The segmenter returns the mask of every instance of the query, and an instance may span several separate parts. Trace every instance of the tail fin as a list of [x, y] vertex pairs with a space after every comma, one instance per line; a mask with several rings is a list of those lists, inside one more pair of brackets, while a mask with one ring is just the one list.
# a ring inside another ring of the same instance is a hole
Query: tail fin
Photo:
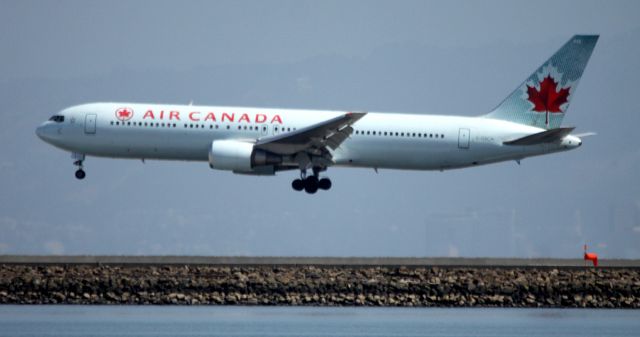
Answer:
[[566, 43], [549, 59], [532, 74], [514, 91], [491, 112], [484, 117], [504, 120], [549, 129], [559, 127], [571, 101], [581, 77], [598, 39], [599, 35], [575, 35]]

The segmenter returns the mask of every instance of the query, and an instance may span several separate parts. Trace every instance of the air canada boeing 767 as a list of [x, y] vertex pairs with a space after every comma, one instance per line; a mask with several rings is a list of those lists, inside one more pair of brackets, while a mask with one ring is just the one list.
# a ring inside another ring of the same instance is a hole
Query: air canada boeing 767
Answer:
[[85, 178], [83, 164], [86, 156], [124, 158], [207, 161], [212, 169], [226, 170], [241, 174], [260, 175], [274, 175], [277, 171], [300, 170], [300, 177], [292, 181], [293, 190], [311, 192], [331, 189], [331, 180], [323, 175], [329, 166], [419, 170], [445, 170], [513, 160], [574, 149], [583, 143], [578, 135], [571, 135], [574, 127], [561, 127], [561, 123], [598, 39], [597, 35], [575, 35], [488, 114], [473, 117], [413, 114], [275, 109], [209, 106], [121, 103], [92, 103], [70, 107], [56, 114], [37, 128], [36, 133], [44, 141], [71, 153], [77, 169], [75, 176], [79, 179]]

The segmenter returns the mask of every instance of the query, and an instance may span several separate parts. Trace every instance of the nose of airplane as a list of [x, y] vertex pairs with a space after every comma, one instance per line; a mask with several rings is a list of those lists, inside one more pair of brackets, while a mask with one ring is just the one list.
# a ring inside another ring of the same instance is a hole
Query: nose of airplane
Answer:
[[49, 143], [53, 140], [53, 136], [52, 132], [54, 132], [51, 125], [49, 123], [45, 122], [36, 128], [35, 132], [38, 137], [44, 141]]
[[45, 140], [44, 137], [44, 124], [42, 124], [36, 128], [36, 136], [37, 134], [39, 139]]
[[35, 133], [36, 131], [36, 134], [39, 138], [45, 140], [43, 139], [44, 133], [44, 125], [41, 125], [37, 127]]

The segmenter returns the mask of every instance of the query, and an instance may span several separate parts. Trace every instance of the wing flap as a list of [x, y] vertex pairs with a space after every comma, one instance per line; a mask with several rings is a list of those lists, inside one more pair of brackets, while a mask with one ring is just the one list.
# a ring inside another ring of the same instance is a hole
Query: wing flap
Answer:
[[349, 112], [343, 115], [332, 118], [327, 120], [298, 130], [260, 139], [256, 142], [255, 147], [278, 154], [289, 155], [311, 148], [321, 148], [328, 146], [334, 150], [354, 131], [350, 126], [365, 115], [366, 113]]
[[343, 141], [347, 139], [352, 133], [354, 131], [352, 127], [348, 126], [335, 133], [331, 136], [327, 138], [326, 142], [329, 147], [333, 150], [337, 149]]

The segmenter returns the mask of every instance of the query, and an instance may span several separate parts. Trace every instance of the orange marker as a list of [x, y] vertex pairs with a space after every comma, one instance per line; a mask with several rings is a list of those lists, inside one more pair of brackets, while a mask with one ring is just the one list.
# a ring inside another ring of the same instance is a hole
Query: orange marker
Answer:
[[593, 262], [594, 267], [597, 267], [598, 265], [598, 257], [596, 253], [588, 253], [587, 250], [587, 246], [585, 243], [584, 248], [584, 259], [585, 261], [589, 260]]

